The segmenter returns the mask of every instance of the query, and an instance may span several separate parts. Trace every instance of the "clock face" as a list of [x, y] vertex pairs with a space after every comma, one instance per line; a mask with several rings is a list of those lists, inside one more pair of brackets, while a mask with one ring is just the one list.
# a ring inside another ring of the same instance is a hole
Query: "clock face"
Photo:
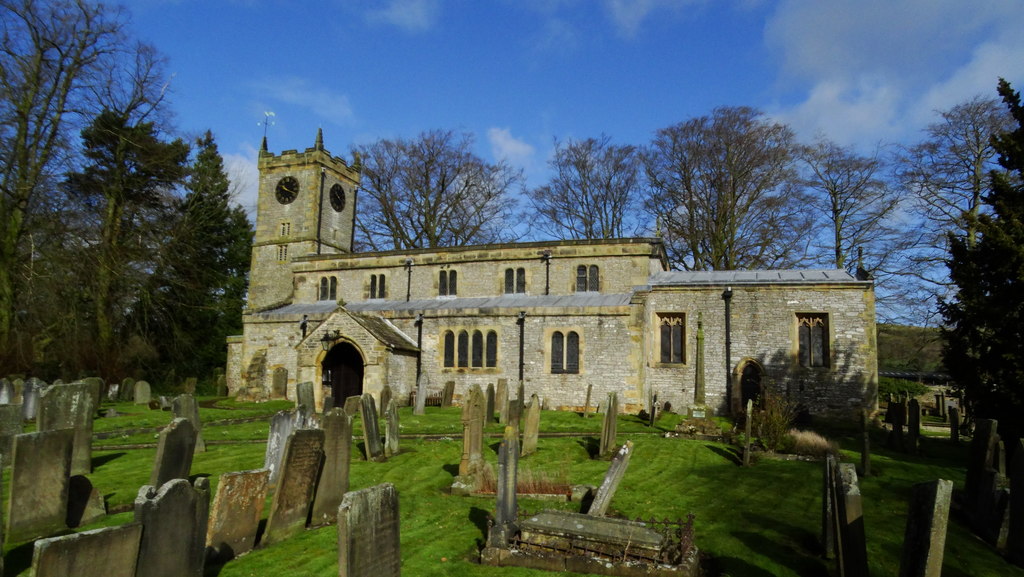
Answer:
[[330, 203], [333, 209], [337, 212], [341, 212], [344, 208], [346, 199], [343, 187], [339, 184], [335, 184], [331, 187], [329, 196], [330, 198]]
[[299, 184], [296, 178], [291, 176], [286, 176], [279, 181], [276, 186], [275, 192], [277, 200], [282, 204], [288, 204], [296, 199], [299, 189]]

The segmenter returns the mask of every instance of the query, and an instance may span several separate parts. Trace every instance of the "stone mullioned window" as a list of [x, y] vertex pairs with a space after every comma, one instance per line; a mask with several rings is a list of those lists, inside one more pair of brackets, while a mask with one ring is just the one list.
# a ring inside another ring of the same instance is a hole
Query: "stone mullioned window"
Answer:
[[447, 369], [454, 368], [465, 368], [476, 369], [497, 367], [498, 334], [493, 330], [482, 331], [477, 329], [459, 329], [457, 330], [446, 330], [442, 334], [443, 367]]

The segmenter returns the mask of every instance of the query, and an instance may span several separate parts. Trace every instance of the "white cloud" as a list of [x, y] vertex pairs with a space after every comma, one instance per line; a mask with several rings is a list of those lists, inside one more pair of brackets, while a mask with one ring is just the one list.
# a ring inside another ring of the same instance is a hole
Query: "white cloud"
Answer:
[[636, 35], [644, 21], [655, 11], [679, 11], [684, 5], [696, 3], [701, 0], [684, 1], [680, 0], [605, 0], [605, 10], [619, 34], [630, 39]]
[[225, 170], [231, 182], [231, 190], [235, 197], [235, 202], [246, 211], [251, 221], [255, 224], [258, 194], [259, 174], [256, 160], [258, 151], [254, 148], [248, 146], [248, 149], [238, 153], [222, 155], [225, 166]]
[[347, 95], [335, 93], [325, 88], [315, 85], [304, 78], [294, 77], [282, 77], [262, 82], [258, 87], [264, 97], [280, 102], [295, 105], [308, 110], [318, 118], [336, 125], [345, 125], [350, 123], [355, 116]]
[[372, 22], [381, 22], [399, 27], [408, 31], [415, 32], [427, 30], [433, 27], [439, 17], [440, 7], [438, 0], [390, 0], [384, 7], [368, 11], [367, 17]]
[[510, 165], [526, 169], [531, 165], [535, 150], [533, 146], [512, 136], [508, 128], [491, 127], [486, 134], [491, 147], [492, 155], [495, 159], [507, 161]]

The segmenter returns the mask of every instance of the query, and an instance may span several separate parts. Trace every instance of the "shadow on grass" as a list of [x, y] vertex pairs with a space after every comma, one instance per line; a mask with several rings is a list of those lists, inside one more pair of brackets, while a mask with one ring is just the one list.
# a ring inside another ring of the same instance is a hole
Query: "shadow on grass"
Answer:
[[443, 470], [454, 477], [458, 476], [459, 472], [459, 464], [445, 464], [441, 466]]
[[590, 459], [594, 459], [598, 456], [600, 448], [600, 442], [598, 437], [587, 436], [579, 439], [577, 442], [587, 453]]
[[731, 448], [728, 449], [712, 445], [705, 445], [709, 450], [721, 456], [727, 460], [738, 466], [742, 466], [742, 460], [737, 449]]
[[17, 575], [30, 570], [34, 548], [34, 541], [29, 541], [10, 550], [4, 556], [4, 573], [8, 575]]
[[[742, 517], [748, 522], [744, 525], [753, 531], [736, 531], [732, 534], [748, 548], [771, 559], [776, 564], [790, 568], [794, 573], [803, 576], [820, 576], [825, 577], [829, 575], [828, 564], [818, 557], [820, 550], [817, 535], [808, 530], [755, 513], [745, 512]], [[763, 531], [776, 531], [782, 538], [766, 536]]]
[[489, 526], [489, 522], [491, 519], [491, 514], [489, 511], [476, 507], [471, 507], [469, 513], [469, 520], [480, 530], [481, 536], [477, 541], [478, 547], [483, 547], [487, 538]]
[[703, 575], [714, 576], [722, 575], [727, 576], [762, 577], [774, 577], [772, 573], [761, 568], [753, 565], [746, 561], [735, 557], [717, 557], [707, 559], [701, 563]]
[[116, 452], [103, 455], [95, 456], [92, 459], [92, 466], [94, 470], [99, 467], [116, 459], [125, 455], [127, 453], [121, 452]]

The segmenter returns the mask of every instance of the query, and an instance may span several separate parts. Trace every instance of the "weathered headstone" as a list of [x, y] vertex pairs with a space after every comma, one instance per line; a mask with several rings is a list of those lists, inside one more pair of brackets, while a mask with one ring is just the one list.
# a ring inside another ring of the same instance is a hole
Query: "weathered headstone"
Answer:
[[494, 418], [496, 395], [494, 383], [488, 383], [486, 391], [486, 395], [485, 402], [486, 400], [484, 416], [485, 415], [486, 422], [491, 422]]
[[144, 527], [139, 549], [136, 577], [202, 577], [204, 569], [206, 536], [210, 503], [209, 482], [205, 477], [200, 477], [192, 485], [185, 479], [171, 480], [158, 489], [150, 485], [141, 487], [134, 503], [134, 520]]
[[198, 381], [197, 377], [187, 377], [184, 382], [182, 388], [184, 394], [193, 395], [195, 394]]
[[261, 542], [265, 544], [282, 541], [302, 532], [305, 528], [324, 454], [323, 450], [325, 438], [324, 430], [300, 429], [292, 432], [286, 443], [278, 486], [273, 496], [265, 532]]
[[921, 432], [920, 428], [921, 414], [920, 404], [917, 399], [911, 399], [908, 403], [908, 412], [906, 446], [906, 450], [912, 454], [916, 454], [918, 450], [918, 445]]
[[136, 577], [137, 559], [143, 527], [135, 522], [115, 527], [109, 527], [57, 537], [41, 539], [34, 543], [31, 575], [37, 577]]
[[296, 384], [296, 407], [304, 406], [311, 410], [315, 410], [314, 383], [307, 381]]
[[335, 408], [334, 398], [330, 395], [326, 395], [323, 399], [323, 405], [322, 412], [325, 413]]
[[52, 535], [66, 528], [68, 489], [73, 448], [74, 431], [70, 429], [61, 429], [19, 435], [15, 436], [12, 461], [10, 497], [6, 503], [5, 527], [4, 538], [8, 543]]
[[132, 401], [134, 400], [134, 391], [135, 379], [126, 376], [121, 383], [119, 394], [119, 400], [123, 402]]
[[420, 416], [425, 414], [425, 407], [427, 394], [427, 390], [429, 385], [429, 379], [425, 373], [421, 373], [417, 378], [415, 395], [414, 414]]
[[221, 474], [212, 506], [206, 536], [206, 559], [212, 562], [223, 563], [253, 549], [264, 507], [269, 483], [269, 469], [257, 469], [248, 471], [230, 472]]
[[364, 448], [366, 460], [379, 462], [385, 460], [381, 439], [377, 417], [377, 413], [373, 396], [368, 393], [363, 393], [361, 400], [360, 408], [364, 435]]
[[835, 476], [834, 493], [834, 511], [836, 543], [836, 558], [839, 574], [845, 577], [868, 577], [868, 568], [862, 497], [854, 464], [849, 463], [841, 463]]
[[482, 453], [483, 441], [483, 431], [486, 415], [486, 404], [478, 385], [473, 385], [463, 406], [461, 421], [463, 428], [463, 448], [459, 466], [459, 476], [466, 477], [478, 474], [483, 461]]
[[602, 516], [606, 514], [611, 501], [628, 467], [633, 447], [632, 441], [626, 441], [614, 456], [607, 472], [586, 514], [594, 516]]
[[361, 417], [361, 411], [362, 395], [356, 395], [346, 398], [343, 407], [346, 413], [351, 416], [360, 415]]
[[454, 396], [455, 382], [453, 381], [447, 381], [444, 386], [441, 402], [441, 407], [446, 408], [452, 406]]
[[751, 429], [753, 420], [753, 401], [748, 399], [745, 407], [746, 411], [744, 416], [745, 426], [744, 449], [742, 462], [743, 466], [750, 466], [752, 431]]
[[108, 402], [118, 402], [120, 393], [121, 385], [118, 383], [112, 383], [107, 389], [107, 393], [106, 398]]
[[338, 511], [338, 539], [339, 573], [340, 577], [399, 577], [401, 568], [399, 498], [395, 487], [389, 482], [362, 490], [346, 493]]
[[311, 516], [312, 524], [317, 525], [336, 523], [338, 508], [344, 495], [349, 490], [349, 474], [351, 455], [352, 427], [351, 419], [343, 409], [336, 408], [324, 413], [322, 421], [322, 429], [324, 433], [324, 461], [317, 488]]
[[188, 479], [195, 451], [196, 433], [195, 429], [190, 420], [183, 418], [176, 418], [160, 432], [153, 470], [149, 481], [150, 485], [159, 488], [169, 481], [175, 479]]
[[497, 409], [499, 413], [498, 422], [502, 424], [507, 424], [509, 405], [509, 395], [507, 379], [503, 378], [499, 378], [497, 382], [496, 395], [496, 399]]
[[906, 423], [906, 406], [901, 402], [890, 402], [887, 409], [887, 417], [891, 422], [892, 428], [889, 435], [887, 443], [889, 448], [899, 451], [905, 451], [904, 427]]
[[965, 496], [972, 509], [976, 512], [981, 513], [990, 508], [992, 503], [992, 494], [995, 490], [997, 473], [994, 466], [996, 448], [999, 438], [997, 432], [998, 422], [990, 419], [977, 419], [975, 423], [975, 429], [969, 453], [965, 487]]
[[193, 395], [187, 393], [177, 396], [172, 400], [171, 407], [175, 418], [184, 418], [190, 421], [195, 430], [196, 434], [195, 452], [200, 453], [206, 451], [206, 446], [202, 434], [202, 424], [200, 419], [198, 403]]
[[863, 408], [860, 415], [861, 425], [861, 476], [864, 477], [870, 476], [870, 424], [869, 411]]
[[835, 512], [835, 476], [838, 470], [834, 454], [830, 453], [826, 455], [823, 471], [822, 506], [821, 525], [821, 534], [822, 556], [826, 559], [832, 559], [835, 553], [835, 531], [836, 527]]
[[517, 500], [517, 475], [518, 459], [520, 454], [518, 433], [515, 427], [506, 426], [503, 440], [499, 448], [495, 522], [490, 528], [488, 539], [488, 546], [503, 549], [508, 549], [510, 539], [514, 536], [517, 530], [518, 511]]
[[386, 384], [382, 386], [380, 396], [380, 410], [386, 411], [388, 404], [394, 397], [393, 390], [390, 385]]
[[286, 411], [278, 411], [271, 419], [270, 428], [265, 455], [264, 467], [270, 471], [269, 484], [276, 485], [284, 450], [285, 444], [289, 436], [294, 429], [295, 421], [294, 414]]
[[657, 394], [653, 394], [652, 399], [650, 405], [650, 411], [648, 427], [649, 426], [653, 428], [657, 420], [659, 407], [660, 407]]
[[586, 391], [586, 395], [583, 410], [583, 414], [584, 418], [588, 418], [589, 416], [590, 407], [592, 395], [593, 385], [590, 383], [588, 383]]
[[15, 390], [12, 382], [6, 378], [2, 378], [0, 381], [0, 404], [15, 404]]
[[951, 480], [940, 480], [916, 484], [912, 487], [899, 572], [899, 577], [941, 577], [942, 565], [953, 484]]
[[0, 458], [4, 464], [11, 463], [11, 456], [13, 447], [14, 437], [23, 433], [24, 429], [24, 423], [21, 412], [21, 405], [11, 404], [0, 405]]
[[278, 367], [273, 370], [271, 380], [271, 398], [282, 399], [286, 398], [287, 394], [288, 370], [283, 367]]
[[135, 405], [148, 405], [152, 399], [151, 394], [151, 389], [150, 384], [146, 381], [138, 381], [134, 383], [133, 401]]
[[25, 382], [22, 388], [22, 416], [25, 421], [35, 420], [37, 416], [38, 400], [41, 386], [41, 382], [33, 378]]
[[599, 457], [603, 458], [611, 454], [615, 449], [617, 430], [617, 419], [618, 407], [617, 392], [608, 393], [606, 410], [604, 415], [599, 446]]
[[90, 524], [103, 518], [106, 514], [105, 504], [102, 496], [85, 475], [74, 475], [69, 480], [68, 505], [66, 523], [68, 527], [74, 528]]
[[384, 412], [385, 422], [385, 456], [390, 457], [399, 454], [399, 443], [400, 427], [397, 403], [391, 398]]
[[541, 402], [537, 395], [533, 394], [529, 404], [526, 409], [523, 433], [522, 452], [522, 456], [531, 455], [537, 451], [540, 424], [541, 410], [540, 406]]
[[950, 440], [954, 443], [959, 443], [960, 439], [960, 420], [959, 409], [956, 407], [949, 407], [948, 412], [948, 416], [950, 427]]

